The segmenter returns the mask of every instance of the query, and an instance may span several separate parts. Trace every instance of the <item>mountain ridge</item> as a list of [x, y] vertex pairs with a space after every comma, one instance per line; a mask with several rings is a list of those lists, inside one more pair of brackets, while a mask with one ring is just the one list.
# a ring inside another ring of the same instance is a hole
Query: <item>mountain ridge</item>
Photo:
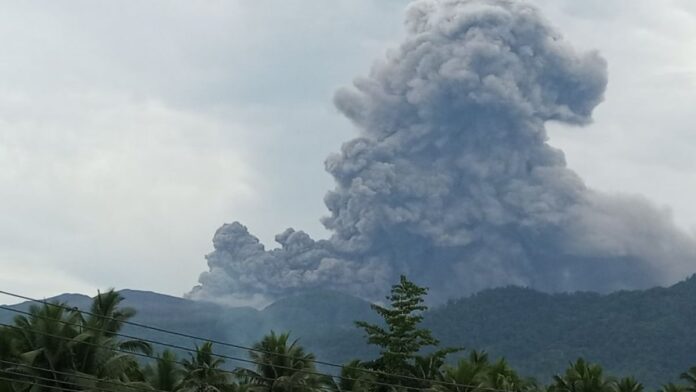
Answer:
[[[637, 374], [649, 386], [655, 386], [674, 378], [685, 369], [696, 364], [696, 275], [672, 286], [601, 294], [586, 292], [548, 294], [528, 288], [510, 286], [485, 290], [433, 308], [424, 314], [424, 326], [432, 330], [443, 346], [485, 350], [495, 357], [504, 357], [524, 374], [546, 381], [567, 366], [568, 362], [580, 357], [602, 364], [608, 372], [617, 375]], [[353, 325], [356, 320], [380, 322], [367, 301], [342, 293], [328, 290], [310, 291], [283, 298], [259, 310], [248, 307], [233, 307], [139, 290], [120, 290], [125, 299], [122, 305], [134, 307], [138, 312], [134, 322], [248, 347], [271, 330], [288, 331], [319, 358], [325, 361], [343, 363], [353, 358], [368, 359], [378, 352], [366, 344], [362, 332]], [[188, 347], [200, 342], [180, 336], [174, 336], [128, 325], [124, 333]], [[83, 309], [89, 304], [90, 297], [78, 294], [65, 294], [53, 297]], [[218, 346], [220, 353], [241, 357], [246, 355], [245, 350]], [[27, 310], [29, 303], [19, 303], [9, 308]], [[3, 322], [11, 321], [7, 311], [1, 311], [0, 318]]]

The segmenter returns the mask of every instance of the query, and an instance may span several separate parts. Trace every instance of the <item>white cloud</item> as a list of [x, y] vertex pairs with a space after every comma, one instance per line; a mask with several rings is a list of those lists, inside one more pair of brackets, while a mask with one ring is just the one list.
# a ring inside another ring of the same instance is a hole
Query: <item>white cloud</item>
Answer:
[[609, 62], [609, 84], [605, 102], [597, 108], [594, 126], [580, 130], [552, 126], [551, 143], [562, 148], [565, 152], [570, 166], [578, 172], [588, 184], [598, 189], [626, 193], [638, 193], [672, 209], [676, 222], [686, 229], [696, 227], [696, 205], [692, 202], [696, 191], [696, 136], [696, 119], [692, 114], [696, 99], [696, 10], [691, 2], [667, 1], [656, 7], [654, 2], [642, 0], [627, 4], [618, 0], [577, 2], [568, 0], [562, 1], [535, 0], [569, 40], [582, 48], [597, 48]]
[[[257, 188], [243, 151], [236, 148], [234, 141], [244, 140], [244, 131], [236, 130], [233, 124], [220, 124], [195, 114], [174, 110], [156, 101], [138, 102], [121, 97], [101, 94], [78, 94], [73, 96], [50, 97], [46, 100], [33, 99], [8, 110], [9, 105], [4, 105], [0, 122], [2, 133], [0, 153], [2, 200], [0, 214], [4, 217], [0, 237], [3, 268], [11, 270], [29, 263], [37, 269], [58, 267], [67, 274], [93, 285], [105, 286], [126, 284], [172, 291], [195, 275], [200, 266], [193, 262], [203, 254], [209, 235], [205, 231], [214, 230], [220, 218], [238, 208], [253, 205]], [[61, 108], [60, 113], [49, 113], [56, 104]]]
[[[18, 291], [45, 296], [48, 291], [73, 291], [110, 286], [144, 288], [179, 294], [190, 288], [203, 268], [213, 232], [222, 222], [242, 218], [269, 240], [289, 224], [305, 224], [315, 233], [323, 230], [316, 221], [329, 180], [321, 164], [325, 155], [336, 148], [350, 127], [335, 114], [329, 99], [336, 85], [350, 80], [356, 68], [366, 67], [384, 45], [378, 42], [401, 28], [398, 12], [392, 24], [378, 23], [386, 10], [402, 7], [365, 0], [335, 2], [330, 8], [317, 0], [284, 2], [167, 1], [123, 4], [74, 1], [63, 3], [25, 2], [6, 7], [0, 17], [0, 154], [0, 262], [4, 281], [13, 282]], [[31, 284], [26, 283], [27, 271], [34, 271]], [[369, 27], [352, 31], [365, 21]]]
[[[323, 231], [316, 217], [326, 213], [321, 198], [332, 183], [323, 170], [322, 160], [352, 134], [350, 124], [336, 113], [330, 102], [334, 89], [366, 71], [372, 61], [401, 36], [404, 1], [370, 0], [304, 0], [216, 1], [93, 2], [76, 0], [58, 3], [29, 1], [4, 6], [0, 19], [0, 264], [3, 286], [13, 281], [15, 290], [38, 295], [108, 286], [146, 288], [177, 294], [188, 290], [204, 267], [203, 255], [210, 250], [210, 238], [220, 223], [241, 219], [266, 242], [291, 224], [321, 238]], [[595, 188], [640, 193], [674, 208], [676, 220], [685, 226], [696, 224], [694, 159], [696, 144], [693, 104], [696, 100], [696, 11], [691, 0], [665, 2], [658, 7], [646, 0], [632, 2], [630, 8], [622, 1], [535, 0], [559, 29], [581, 48], [599, 48], [610, 63], [610, 83], [606, 102], [598, 108], [596, 125], [584, 130], [554, 129], [551, 142], [566, 149], [569, 163]], [[26, 282], [27, 271], [36, 271], [31, 284]]]

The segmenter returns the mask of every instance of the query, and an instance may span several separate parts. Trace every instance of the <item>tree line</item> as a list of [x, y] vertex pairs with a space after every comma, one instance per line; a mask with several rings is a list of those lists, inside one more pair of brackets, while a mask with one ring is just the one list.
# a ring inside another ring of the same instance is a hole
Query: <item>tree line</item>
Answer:
[[[156, 353], [149, 341], [133, 338], [125, 338], [121, 332], [124, 326], [136, 313], [133, 309], [121, 306], [122, 296], [113, 290], [96, 295], [87, 313], [62, 303], [32, 305], [28, 311], [16, 316], [12, 324], [0, 326], [0, 392], [68, 392], [79, 391], [112, 392], [162, 391], [173, 392], [299, 392], [307, 391], [352, 392], [424, 391], [447, 392], [643, 392], [644, 386], [633, 377], [616, 378], [605, 374], [601, 366], [579, 359], [545, 385], [519, 374], [503, 359], [491, 359], [484, 351], [471, 350], [465, 358], [453, 364], [448, 362], [448, 355], [465, 350], [455, 347], [442, 347], [429, 330], [421, 327], [427, 290], [402, 277], [392, 288], [385, 307], [373, 303], [372, 308], [383, 320], [378, 325], [358, 320], [355, 327], [362, 329], [368, 342], [380, 349], [378, 357], [371, 360], [354, 360], [341, 366], [339, 374], [331, 375], [317, 368], [317, 359], [288, 334], [271, 332], [249, 349], [246, 367], [228, 368], [224, 356], [217, 355], [211, 342], [202, 343], [185, 356], [169, 349]], [[658, 392], [696, 392], [696, 366], [681, 374], [679, 382], [663, 385]]]

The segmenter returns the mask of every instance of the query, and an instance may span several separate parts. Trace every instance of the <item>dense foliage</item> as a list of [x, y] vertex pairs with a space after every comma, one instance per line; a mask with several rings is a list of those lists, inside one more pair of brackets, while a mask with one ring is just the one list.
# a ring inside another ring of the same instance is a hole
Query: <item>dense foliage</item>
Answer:
[[438, 370], [443, 366], [446, 355], [459, 350], [447, 348], [437, 350], [426, 355], [420, 355], [424, 348], [437, 346], [439, 342], [428, 329], [420, 328], [419, 325], [423, 320], [422, 312], [427, 310], [423, 298], [427, 292], [426, 288], [421, 288], [401, 275], [399, 284], [393, 286], [390, 295], [386, 298], [390, 303], [390, 307], [385, 307], [375, 304], [370, 307], [382, 318], [382, 325], [358, 320], [355, 325], [364, 330], [369, 344], [375, 345], [380, 348], [380, 356], [374, 360], [363, 363], [353, 363], [368, 369], [377, 372], [377, 380], [382, 384], [403, 386], [414, 388], [427, 388], [429, 383], [418, 380], [436, 377]]
[[604, 295], [592, 293], [548, 294], [524, 288], [512, 287], [487, 290], [470, 297], [454, 301], [427, 313], [423, 324], [435, 333], [445, 345], [456, 345], [481, 348], [496, 356], [505, 356], [520, 373], [550, 381], [552, 374], [563, 371], [562, 366], [579, 357], [602, 364], [605, 370], [618, 375], [637, 374], [648, 386], [655, 387], [679, 376], [685, 365], [696, 363], [696, 276], [668, 288], [656, 288], [639, 291], [622, 291]]
[[[354, 360], [347, 363], [333, 376], [317, 364], [316, 358], [288, 334], [272, 332], [250, 347], [245, 359], [222, 355], [211, 342], [205, 342], [188, 350], [163, 350], [157, 354], [148, 340], [123, 334], [124, 325], [136, 314], [133, 309], [121, 306], [124, 297], [113, 290], [96, 295], [87, 313], [58, 302], [32, 306], [25, 311], [19, 310], [12, 323], [0, 325], [0, 392], [89, 391], [116, 392], [127, 391], [216, 392], [289, 392], [312, 391], [346, 392], [351, 391], [380, 392], [389, 391], [471, 392], [643, 392], [645, 387], [633, 377], [616, 378], [608, 375], [598, 364], [579, 359], [573, 361], [547, 385], [522, 376], [504, 359], [491, 360], [488, 354], [482, 351], [440, 348], [440, 342], [423, 322], [426, 309], [423, 299], [428, 291], [403, 277], [392, 289], [387, 306], [372, 305], [377, 317], [354, 323], [364, 334], [368, 344], [376, 346], [376, 357], [370, 360]], [[696, 392], [696, 366], [681, 374], [678, 382], [664, 385], [659, 392]], [[240, 361], [245, 366], [232, 367]], [[476, 317], [469, 314], [460, 317]]]

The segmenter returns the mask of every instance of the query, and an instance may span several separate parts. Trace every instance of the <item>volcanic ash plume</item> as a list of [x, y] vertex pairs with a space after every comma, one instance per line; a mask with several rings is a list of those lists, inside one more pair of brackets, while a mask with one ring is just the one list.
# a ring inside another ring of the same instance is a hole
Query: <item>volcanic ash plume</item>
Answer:
[[281, 247], [267, 251], [240, 223], [226, 224], [214, 234], [214, 251], [207, 256], [209, 267], [189, 296], [193, 298], [259, 305], [297, 290], [324, 288], [344, 291], [369, 299], [378, 299], [402, 273], [431, 288], [431, 301], [438, 302], [489, 287], [514, 284], [550, 291], [594, 290], [599, 292], [664, 284], [675, 281], [694, 269], [696, 262], [695, 240], [676, 229], [669, 215], [640, 197], [612, 196], [588, 189], [577, 175], [566, 167], [563, 153], [548, 145], [544, 123], [551, 120], [580, 125], [590, 123], [593, 108], [601, 101], [607, 80], [605, 61], [596, 53], [577, 53], [540, 17], [536, 9], [517, 0], [424, 0], [409, 6], [406, 23], [408, 34], [401, 46], [373, 66], [369, 76], [355, 80], [353, 88], [337, 91], [334, 104], [360, 129], [360, 136], [344, 144], [340, 153], [327, 158], [326, 169], [335, 179], [337, 187], [324, 198], [331, 215], [322, 220], [333, 236], [317, 242], [303, 232], [289, 229], [275, 238]]

